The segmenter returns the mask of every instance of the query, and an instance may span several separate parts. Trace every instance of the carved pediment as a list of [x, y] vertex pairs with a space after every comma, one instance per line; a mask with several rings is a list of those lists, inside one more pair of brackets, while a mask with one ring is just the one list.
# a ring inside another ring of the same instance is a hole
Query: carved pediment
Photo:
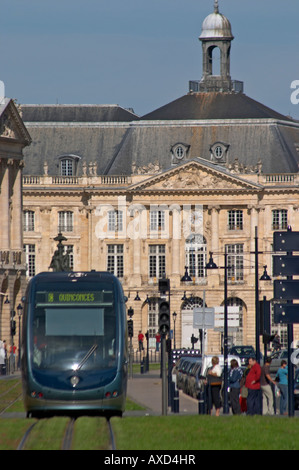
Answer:
[[204, 162], [192, 161], [175, 168], [159, 174], [158, 176], [154, 176], [136, 185], [134, 189], [155, 190], [210, 190], [221, 189], [225, 190], [238, 189], [260, 189], [261, 186], [248, 181], [230, 173], [227, 169], [214, 168]]
[[1, 106], [0, 119], [0, 138], [10, 139], [21, 142], [25, 145], [29, 145], [31, 143], [31, 139], [29, 134], [23, 122], [20, 114], [16, 106], [12, 100], [7, 100], [7, 103]]
[[13, 120], [9, 114], [8, 113], [4, 113], [1, 117], [0, 122], [0, 136], [3, 137], [11, 138], [16, 139], [18, 138], [18, 134], [16, 126]]

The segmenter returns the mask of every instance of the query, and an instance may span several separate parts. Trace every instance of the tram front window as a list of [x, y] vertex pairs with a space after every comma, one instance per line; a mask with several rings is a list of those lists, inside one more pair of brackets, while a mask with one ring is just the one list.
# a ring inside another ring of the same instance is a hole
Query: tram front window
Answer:
[[[103, 292], [83, 293], [67, 293], [38, 291], [36, 295], [36, 305], [34, 309], [32, 339], [32, 359], [33, 367], [40, 370], [44, 369], [67, 370], [84, 370], [109, 369], [116, 366], [116, 315], [111, 291], [109, 296], [106, 290], [103, 296]], [[91, 299], [88, 305], [81, 300], [87, 298]]]

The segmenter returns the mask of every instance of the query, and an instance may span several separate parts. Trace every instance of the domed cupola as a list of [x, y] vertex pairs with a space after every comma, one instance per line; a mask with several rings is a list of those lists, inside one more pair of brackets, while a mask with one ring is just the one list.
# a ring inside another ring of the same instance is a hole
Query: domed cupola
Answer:
[[[214, 12], [206, 17], [202, 25], [202, 31], [199, 39], [202, 43], [203, 59], [203, 73], [202, 78], [199, 84], [199, 92], [229, 92], [234, 91], [234, 85], [231, 79], [230, 72], [230, 56], [231, 42], [234, 38], [229, 20], [223, 15], [219, 13], [219, 7], [218, 0], [214, 0]], [[218, 49], [220, 53], [220, 63], [219, 72], [216, 74], [213, 68], [215, 60], [215, 53]]]
[[214, 1], [214, 13], [208, 15], [203, 22], [202, 27], [202, 32], [199, 38], [201, 40], [208, 40], [217, 39], [228, 40], [230, 41], [234, 39], [231, 28], [231, 25], [228, 19], [223, 15], [219, 13], [219, 9], [218, 0]]

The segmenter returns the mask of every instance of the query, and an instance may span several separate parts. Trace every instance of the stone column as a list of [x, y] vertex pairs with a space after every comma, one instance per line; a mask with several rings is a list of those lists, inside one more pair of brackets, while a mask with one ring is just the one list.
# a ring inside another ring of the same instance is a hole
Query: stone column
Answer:
[[11, 231], [12, 249], [19, 251], [22, 251], [22, 225], [23, 227], [22, 220], [22, 173], [21, 169], [23, 165], [20, 161], [16, 161], [13, 167], [11, 167], [14, 173], [14, 181], [12, 191], [12, 212]]
[[172, 231], [172, 281], [175, 285], [179, 285], [181, 274], [180, 264], [181, 252], [180, 248], [182, 240], [181, 234], [182, 236], [181, 223], [181, 213], [179, 205], [177, 208], [172, 208], [172, 223], [173, 221]]
[[0, 200], [1, 202], [0, 207], [1, 205], [1, 244], [0, 249], [7, 251], [10, 249], [10, 197], [9, 182], [10, 176], [10, 167], [7, 160], [2, 160], [1, 165], [3, 176], [1, 184]]

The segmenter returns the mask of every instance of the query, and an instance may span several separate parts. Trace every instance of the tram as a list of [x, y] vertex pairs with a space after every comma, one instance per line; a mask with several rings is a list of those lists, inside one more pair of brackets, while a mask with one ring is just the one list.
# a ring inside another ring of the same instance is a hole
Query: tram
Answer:
[[116, 415], [121, 416], [125, 406], [127, 379], [127, 328], [125, 300], [121, 284], [115, 276], [109, 273], [90, 271], [92, 272], [55, 272], [41, 273], [32, 278], [29, 282], [24, 301], [21, 353], [23, 396], [27, 417], [42, 417], [50, 414], [83, 415], [98, 414], [111, 416]]

